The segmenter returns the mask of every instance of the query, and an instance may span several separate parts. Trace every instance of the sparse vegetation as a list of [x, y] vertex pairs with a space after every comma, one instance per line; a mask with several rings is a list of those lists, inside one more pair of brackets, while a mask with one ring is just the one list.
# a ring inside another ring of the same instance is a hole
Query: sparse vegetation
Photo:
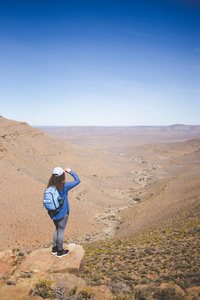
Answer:
[[[186, 222], [179, 223], [176, 228], [161, 228], [142, 232], [133, 237], [95, 244], [90, 244], [86, 245], [87, 262], [84, 268], [82, 276], [89, 285], [100, 285], [104, 284], [109, 286], [110, 290], [116, 295], [117, 299], [131, 299], [135, 291], [134, 289], [136, 285], [143, 285], [158, 286], [162, 283], [171, 283], [176, 284], [183, 289], [200, 284], [200, 254], [199, 249], [200, 233], [200, 223], [197, 217], [191, 217]], [[117, 286], [119, 283], [129, 287], [129, 298], [127, 298], [127, 289], [122, 296], [118, 295]], [[160, 291], [161, 295], [164, 292], [166, 296], [158, 295], [157, 299], [166, 299], [161, 297], [167, 297], [167, 293], [173, 291]], [[142, 297], [143, 293], [138, 291], [135, 295], [136, 299], [147, 299]]]
[[84, 289], [77, 295], [79, 296], [75, 299], [80, 300], [86, 300], [93, 299], [94, 295], [94, 293], [87, 290], [88, 289]]
[[77, 286], [74, 287], [74, 289], [73, 287], [69, 293], [69, 296], [72, 296], [76, 294], [77, 290]]
[[40, 280], [36, 285], [34, 290], [33, 291], [31, 290], [30, 294], [33, 296], [39, 296], [43, 298], [48, 298], [53, 299], [51, 298], [56, 298], [56, 293], [51, 287], [51, 282], [49, 281], [44, 280]]

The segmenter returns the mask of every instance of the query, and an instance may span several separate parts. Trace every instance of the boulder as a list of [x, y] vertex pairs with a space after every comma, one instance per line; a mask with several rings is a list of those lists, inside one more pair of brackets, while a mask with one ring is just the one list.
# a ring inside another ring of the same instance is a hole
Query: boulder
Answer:
[[3, 262], [0, 262], [0, 282], [1, 282], [8, 279], [12, 274], [13, 272], [13, 267], [10, 265]]
[[0, 292], [0, 299], [3, 300], [13, 299], [18, 300], [30, 300], [28, 299], [36, 300], [43, 299], [39, 296], [42, 296], [41, 289], [43, 293], [51, 289], [59, 299], [61, 296], [63, 299], [67, 297], [76, 295], [86, 288], [86, 282], [82, 279], [77, 277], [81, 271], [85, 263], [86, 259], [85, 251], [81, 246], [74, 244], [69, 244], [66, 248], [69, 249], [69, 255], [59, 258], [55, 255], [51, 255], [51, 248], [41, 248], [31, 252], [19, 266], [15, 266], [14, 274], [8, 278], [13, 272], [13, 264], [15, 260], [11, 259], [12, 255], [5, 256], [5, 253], [1, 255], [2, 261], [0, 261], [0, 272], [6, 281], [7, 285], [1, 283]]
[[185, 300], [189, 300], [193, 299], [198, 300], [200, 299], [200, 286], [196, 286], [186, 289], [186, 295], [184, 299]]
[[51, 274], [51, 280], [52, 284], [51, 286], [53, 290], [54, 290], [59, 294], [63, 294], [63, 297], [64, 299], [68, 297], [68, 296], [72, 296], [79, 293], [85, 288], [86, 288], [86, 283], [83, 279], [78, 277], [73, 274], [58, 274], [60, 275], [55, 274]]
[[102, 300], [111, 300], [115, 298], [113, 294], [112, 294], [107, 286], [103, 285], [101, 286], [88, 286], [79, 293], [80, 294], [78, 295], [83, 297], [80, 299], [85, 299]]
[[163, 283], [158, 287], [157, 287], [154, 293], [154, 297], [157, 299], [162, 300], [183, 300], [185, 295], [185, 293], [178, 285], [174, 284], [167, 283]]
[[0, 251], [0, 282], [1, 282], [9, 278], [9, 276], [11, 276], [13, 272], [13, 267], [16, 263], [17, 262], [17, 258], [13, 252], [14, 251], [8, 250], [4, 250], [6, 251]]
[[51, 255], [51, 248], [45, 248], [41, 249], [41, 248], [31, 252], [17, 269], [15, 273], [17, 277], [25, 273], [33, 273], [38, 275], [36, 276], [43, 276], [47, 274], [56, 273], [63, 273], [61, 274], [67, 273], [72, 274], [79, 275], [86, 261], [86, 257], [84, 249], [79, 245], [74, 244], [70, 244], [66, 246], [69, 251], [68, 255], [57, 259], [56, 255]]
[[4, 251], [0, 251], [0, 262], [2, 262], [6, 263], [10, 265], [15, 265], [17, 261], [17, 257], [16, 256], [12, 250], [6, 250]]

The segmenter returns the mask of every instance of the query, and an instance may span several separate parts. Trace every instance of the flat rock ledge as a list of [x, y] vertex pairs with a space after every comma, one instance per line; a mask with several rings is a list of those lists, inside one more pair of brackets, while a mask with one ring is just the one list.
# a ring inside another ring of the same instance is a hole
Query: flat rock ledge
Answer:
[[73, 243], [66, 246], [69, 251], [68, 255], [57, 259], [56, 255], [51, 255], [51, 248], [42, 248], [32, 251], [18, 266], [18, 260], [14, 253], [10, 250], [2, 251], [0, 253], [0, 300], [26, 300], [30, 299], [35, 300], [44, 299], [35, 292], [37, 282], [38, 283], [42, 283], [48, 287], [48, 283], [50, 283], [52, 288], [55, 293], [55, 298], [66, 298], [71, 291], [81, 292], [86, 286], [86, 284], [84, 280], [78, 277], [86, 261], [86, 257], [85, 252], [82, 246]]
[[68, 255], [57, 259], [56, 255], [51, 255], [51, 248], [39, 249], [31, 252], [18, 268], [15, 273], [18, 277], [19, 275], [25, 273], [32, 273], [36, 274], [40, 276], [53, 273], [61, 273], [65, 274], [66, 273], [70, 274], [79, 275], [86, 261], [86, 257], [84, 249], [80, 246], [73, 243], [66, 246], [69, 251]]

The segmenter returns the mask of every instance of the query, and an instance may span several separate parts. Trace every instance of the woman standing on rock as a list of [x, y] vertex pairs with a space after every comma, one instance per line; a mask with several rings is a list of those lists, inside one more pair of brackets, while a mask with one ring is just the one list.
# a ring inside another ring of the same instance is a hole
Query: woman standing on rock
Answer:
[[[69, 251], [63, 249], [64, 233], [65, 228], [67, 224], [70, 209], [68, 199], [68, 191], [80, 183], [81, 181], [79, 178], [71, 169], [67, 168], [63, 169], [60, 167], [55, 167], [53, 170], [52, 175], [49, 181], [47, 188], [51, 186], [55, 186], [58, 191], [60, 195], [64, 201], [63, 205], [60, 211], [56, 214], [52, 213], [52, 211], [48, 211], [48, 213], [53, 220], [54, 223], [56, 227], [56, 229], [53, 236], [53, 246], [51, 254], [57, 254], [58, 259], [59, 258], [68, 254]], [[74, 179], [74, 181], [69, 182], [65, 182], [65, 172], [69, 173]]]

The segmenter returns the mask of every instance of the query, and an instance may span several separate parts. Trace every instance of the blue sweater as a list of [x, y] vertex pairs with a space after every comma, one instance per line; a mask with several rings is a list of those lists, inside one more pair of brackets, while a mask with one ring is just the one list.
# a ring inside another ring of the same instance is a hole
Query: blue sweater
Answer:
[[[64, 203], [62, 208], [58, 214], [56, 216], [52, 217], [53, 220], [57, 220], [63, 218], [70, 210], [68, 198], [68, 191], [80, 183], [81, 181], [77, 175], [72, 171], [70, 171], [69, 175], [73, 176], [74, 180], [74, 181], [69, 182], [65, 182], [64, 189], [60, 191], [60, 196], [64, 199]], [[50, 213], [49, 214], [50, 216]]]

